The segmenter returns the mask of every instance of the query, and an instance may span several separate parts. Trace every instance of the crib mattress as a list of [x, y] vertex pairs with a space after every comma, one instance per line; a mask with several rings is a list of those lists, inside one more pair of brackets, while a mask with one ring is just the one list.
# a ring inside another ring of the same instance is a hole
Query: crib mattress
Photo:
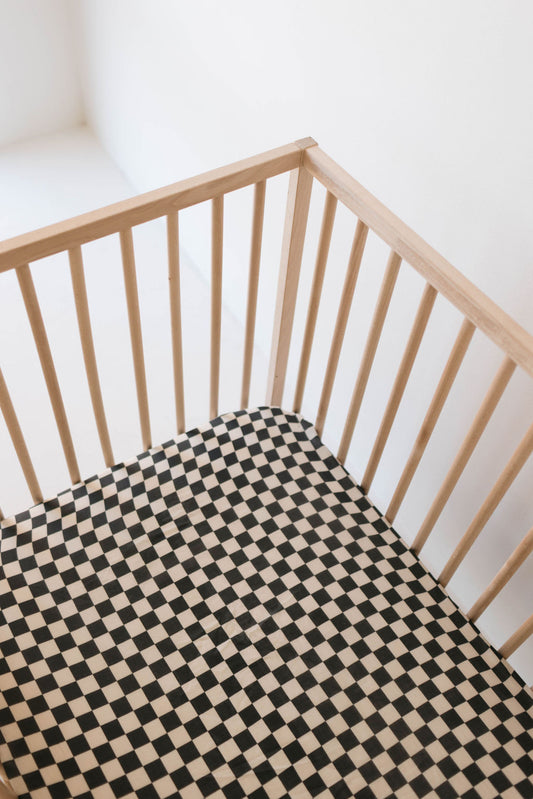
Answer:
[[21, 799], [53, 797], [226, 798], [337, 797], [533, 797], [532, 695], [407, 548], [302, 418], [271, 407], [229, 414], [85, 482], [3, 523], [1, 530], [2, 597], [1, 638], [0, 760]]

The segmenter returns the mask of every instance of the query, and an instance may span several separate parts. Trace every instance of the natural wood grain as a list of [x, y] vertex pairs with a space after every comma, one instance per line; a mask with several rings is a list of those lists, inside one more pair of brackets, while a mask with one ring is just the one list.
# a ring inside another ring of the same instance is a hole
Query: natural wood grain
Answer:
[[106, 466], [110, 467], [115, 464], [103, 403], [97, 366], [90, 318], [81, 248], [77, 247], [69, 251], [69, 258], [71, 277], [76, 308], [79, 332], [92, 405], [97, 427], [100, 442]]
[[71, 481], [73, 484], [79, 482], [80, 474], [72, 439], [63, 401], [44, 323], [29, 266], [26, 264], [17, 268], [16, 272], [24, 303], [32, 331], [56, 422]]
[[395, 252], [391, 251], [374, 313], [351, 400], [337, 456], [341, 463], [345, 462], [352, 438], [377, 348], [380, 338], [401, 263], [401, 258]]
[[290, 176], [277, 294], [267, 387], [267, 404], [279, 406], [282, 402], [298, 286], [309, 207], [312, 184], [312, 178], [307, 170], [300, 168], [291, 172]]
[[475, 417], [459, 451], [456, 456], [419, 530], [411, 548], [418, 555], [434, 527], [468, 462], [507, 386], [516, 366], [511, 359], [505, 357]]
[[185, 433], [185, 412], [183, 366], [180, 279], [179, 238], [179, 225], [178, 212], [167, 215], [167, 243], [169, 270], [169, 289], [171, 328], [176, 418], [177, 433]]
[[143, 448], [147, 451], [151, 446], [151, 435], [148, 400], [141, 324], [137, 283], [132, 232], [130, 228], [120, 232], [120, 239], [130, 334], [140, 422]]
[[32, 498], [35, 503], [41, 502], [43, 497], [26, 444], [3, 375], [1, 368], [0, 370], [0, 407], [10, 436]]
[[533, 423], [513, 454], [478, 512], [446, 564], [439, 577], [439, 582], [445, 587], [481, 532], [533, 451]]
[[476, 621], [500, 592], [507, 583], [533, 551], [533, 528], [531, 528], [488, 586], [471, 608], [467, 615], [472, 621]]
[[0, 272], [22, 265], [120, 231], [210, 199], [222, 193], [227, 193], [299, 167], [305, 148], [317, 145], [312, 139], [304, 139], [167, 186], [34, 231], [30, 233], [0, 242]]
[[533, 634], [533, 613], [501, 647], [499, 651], [503, 658], [509, 658], [527, 639], [527, 638]]
[[305, 327], [293, 408], [296, 413], [300, 413], [303, 398], [317, 318], [333, 227], [337, 204], [337, 200], [331, 193], [327, 191], [325, 202], [319, 241]]
[[318, 435], [322, 435], [328, 409], [348, 320], [368, 232], [367, 226], [358, 219], [356, 227], [337, 316], [320, 399], [315, 425]]
[[220, 367], [221, 325], [222, 291], [223, 232], [223, 219], [224, 199], [222, 195], [212, 200], [212, 228], [211, 251], [211, 343], [210, 382], [210, 419], [215, 418], [218, 414]]
[[386, 519], [392, 523], [399, 509], [420, 462], [456, 377], [475, 331], [475, 327], [470, 321], [465, 319], [462, 325], [442, 374], [427, 412], [393, 496], [385, 515]]
[[387, 441], [418, 351], [435, 301], [437, 292], [431, 285], [426, 284], [412, 328], [396, 377], [378, 433], [364, 476], [361, 485], [362, 490], [366, 493], [370, 488]]
[[248, 408], [252, 365], [257, 302], [258, 285], [261, 253], [265, 200], [266, 182], [262, 181], [255, 184], [250, 259], [247, 304], [242, 384], [241, 393], [241, 408]]
[[406, 261], [422, 274], [424, 278], [519, 365], [533, 377], [533, 336], [509, 316], [420, 237], [415, 233], [318, 147], [312, 147], [304, 153], [304, 166], [330, 191], [374, 231]]

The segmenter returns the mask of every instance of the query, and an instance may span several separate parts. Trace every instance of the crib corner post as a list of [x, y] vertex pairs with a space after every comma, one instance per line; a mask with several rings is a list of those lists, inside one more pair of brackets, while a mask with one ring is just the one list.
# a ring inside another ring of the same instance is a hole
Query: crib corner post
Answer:
[[267, 389], [266, 403], [270, 405], [281, 405], [285, 380], [298, 286], [307, 222], [313, 177], [308, 170], [301, 166], [291, 172], [290, 178], [277, 293]]

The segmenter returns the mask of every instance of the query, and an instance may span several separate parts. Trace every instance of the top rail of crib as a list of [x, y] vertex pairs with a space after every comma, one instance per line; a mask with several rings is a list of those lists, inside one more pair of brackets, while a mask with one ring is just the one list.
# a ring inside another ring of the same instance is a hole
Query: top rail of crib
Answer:
[[301, 163], [303, 150], [317, 143], [312, 139], [308, 138], [266, 152], [142, 194], [103, 207], [4, 241], [0, 243], [0, 273], [60, 252], [155, 219], [272, 177], [299, 167]]
[[7, 271], [103, 237], [129, 229], [135, 226], [295, 169], [303, 168], [327, 188], [330, 193], [348, 208], [396, 252], [400, 258], [417, 270], [433, 288], [445, 297], [470, 321], [531, 376], [533, 376], [533, 336], [504, 311], [318, 147], [314, 139], [308, 137], [295, 142], [202, 174], [101, 208], [0, 242], [0, 272]]

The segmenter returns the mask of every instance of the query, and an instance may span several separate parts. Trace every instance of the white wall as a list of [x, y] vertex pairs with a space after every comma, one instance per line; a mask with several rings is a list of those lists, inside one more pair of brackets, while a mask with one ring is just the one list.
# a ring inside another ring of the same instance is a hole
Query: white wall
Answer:
[[71, 4], [66, 0], [0, 0], [0, 147], [28, 138], [56, 131], [79, 124], [82, 120], [82, 103], [75, 50], [72, 34]]
[[[133, 189], [86, 126], [5, 147], [0, 154], [0, 239], [7, 238], [131, 196]], [[116, 462], [133, 457], [142, 450], [119, 242], [116, 234], [82, 247], [91, 319], [104, 404]], [[32, 334], [14, 271], [0, 274], [2, 306], [0, 317], [0, 363], [45, 499], [64, 489], [70, 482]], [[31, 264], [32, 273], [64, 401], [82, 478], [102, 471], [105, 467], [100, 447], [84, 369], [67, 254], [61, 253]], [[134, 235], [153, 442], [157, 444], [170, 439], [176, 433], [169, 312], [165, 226], [158, 220], [135, 230]], [[188, 427], [204, 422], [208, 413], [209, 329], [205, 322], [205, 309], [209, 304], [209, 288], [198, 271], [184, 258], [181, 264], [182, 291], [189, 299], [183, 310], [185, 350], [184, 373], [187, 387], [186, 408]], [[5, 516], [26, 509], [32, 502], [3, 420], [0, 426], [0, 505]], [[242, 327], [226, 310], [223, 315], [223, 345], [226, 352], [233, 352], [242, 338]], [[231, 358], [222, 361], [227, 375], [226, 391], [238, 381], [239, 364]], [[255, 357], [264, 372], [266, 365], [258, 352]], [[225, 404], [233, 402], [223, 391], [220, 400]]]
[[[265, 4], [241, 0], [180, 2], [129, 0], [85, 0], [78, 5], [78, 30], [87, 117], [106, 149], [139, 191], [155, 187], [306, 135], [313, 135], [322, 147], [526, 327], [532, 331], [533, 97], [531, 90], [533, 6], [526, 0], [357, 1], [339, 0], [272, 0]], [[533, 398], [530, 383], [517, 375], [424, 555], [431, 566], [449, 555], [529, 423]], [[435, 435], [436, 447], [427, 453], [398, 520], [398, 530], [411, 540], [460, 443], [499, 363], [497, 353], [476, 338]], [[398, 478], [461, 321], [439, 301], [387, 450], [387, 464], [379, 470], [371, 494], [383, 508]], [[420, 281], [403, 268], [383, 342], [348, 464], [356, 478], [361, 477], [422, 287]], [[467, 608], [498, 569], [498, 558], [509, 554], [531, 524], [531, 484], [533, 469], [529, 463], [450, 587]], [[336, 447], [387, 252], [372, 238], [368, 244], [325, 432], [326, 442]], [[340, 210], [328, 269], [331, 287], [323, 299], [304, 409], [311, 416], [316, 404], [354, 222]], [[225, 299], [237, 316], [243, 315], [251, 193], [228, 202], [225, 256]], [[280, 179], [270, 188], [262, 271], [263, 301], [258, 322], [258, 338], [265, 351], [268, 347], [285, 188]], [[530, 612], [531, 563], [527, 564], [482, 626], [500, 643], [509, 606], [515, 603], [517, 624]], [[205, 275], [209, 269], [208, 215], [200, 210], [187, 211], [183, 245]], [[309, 287], [323, 193], [313, 192], [309, 243], [304, 254], [302, 284], [304, 300]], [[531, 669], [531, 649], [523, 648], [513, 662]], [[288, 383], [293, 385], [298, 353], [292, 352]], [[295, 328], [301, 330], [306, 308], [299, 303]]]
[[80, 4], [84, 91], [89, 119], [108, 151], [141, 190], [310, 134], [367, 187], [506, 308], [530, 326], [528, 298], [532, 290], [530, 219], [533, 208], [533, 123], [530, 40], [533, 23], [533, 8], [527, 0], [440, 0], [430, 3], [420, 0], [367, 2], [342, 0], [275, 0], [264, 5], [240, 0], [199, 0], [193, 3], [132, 0], [86, 0]]

